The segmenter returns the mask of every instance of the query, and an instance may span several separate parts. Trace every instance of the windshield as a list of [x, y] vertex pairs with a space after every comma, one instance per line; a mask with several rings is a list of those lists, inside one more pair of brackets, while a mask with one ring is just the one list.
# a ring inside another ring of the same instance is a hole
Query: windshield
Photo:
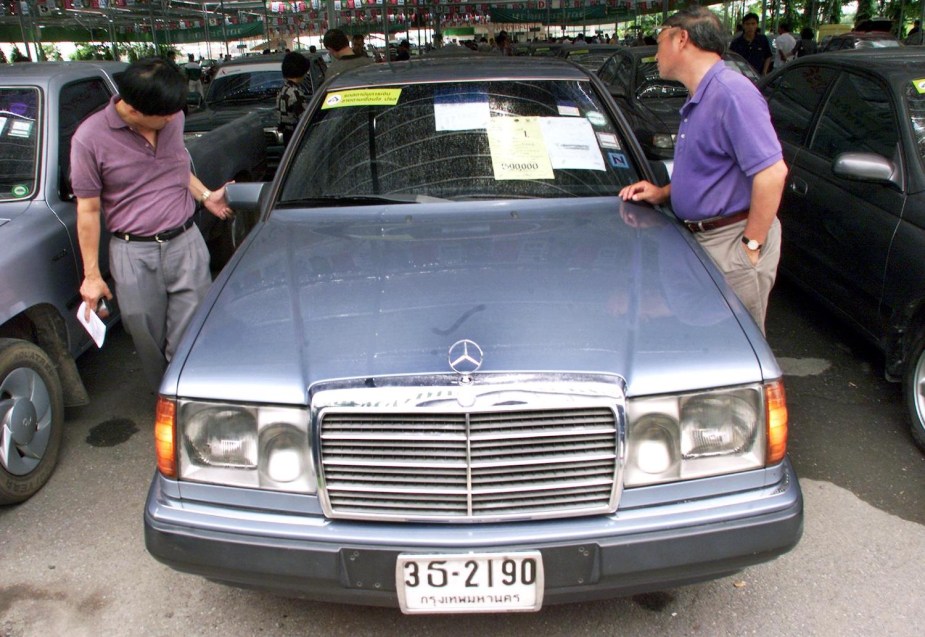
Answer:
[[283, 186], [280, 204], [322, 204], [340, 198], [359, 204], [364, 196], [370, 203], [388, 200], [420, 201], [442, 199], [616, 196], [620, 188], [638, 180], [638, 174], [626, 153], [620, 134], [599, 101], [589, 81], [499, 81], [408, 85], [329, 92], [313, 117]]
[[12, 87], [8, 88], [0, 87], [0, 200], [21, 199], [32, 195], [36, 186], [36, 170], [38, 153], [39, 123], [39, 92], [37, 88]]
[[210, 83], [206, 100], [208, 104], [231, 103], [248, 103], [264, 101], [275, 104], [275, 98], [283, 83], [283, 79], [280, 70], [247, 72], [218, 77]]

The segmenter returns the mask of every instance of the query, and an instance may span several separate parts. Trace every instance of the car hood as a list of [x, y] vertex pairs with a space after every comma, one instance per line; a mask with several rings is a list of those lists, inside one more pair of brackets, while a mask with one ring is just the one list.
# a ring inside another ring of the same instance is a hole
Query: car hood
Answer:
[[276, 117], [274, 109], [270, 106], [263, 104], [252, 102], [243, 104], [230, 104], [232, 103], [214, 105], [188, 115], [185, 120], [184, 131], [188, 133], [209, 131], [220, 126], [252, 112], [259, 112], [263, 118], [275, 126]]
[[624, 377], [630, 396], [727, 385], [762, 380], [762, 364], [779, 371], [756, 327], [732, 296], [718, 273], [682, 228], [655, 210], [609, 198], [556, 200], [402, 205], [277, 211], [256, 229], [213, 287], [187, 333], [161, 386], [165, 394], [225, 400], [305, 404], [311, 384], [325, 380], [411, 374], [449, 373], [448, 349], [461, 338], [476, 341], [485, 354], [482, 372], [604, 372]]

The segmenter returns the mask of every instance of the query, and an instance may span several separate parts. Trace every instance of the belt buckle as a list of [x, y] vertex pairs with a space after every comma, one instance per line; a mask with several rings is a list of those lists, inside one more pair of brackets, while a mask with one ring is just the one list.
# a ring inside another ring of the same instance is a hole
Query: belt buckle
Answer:
[[159, 243], [165, 243], [169, 240], [167, 239], [163, 239], [161, 238], [161, 234], [167, 234], [165, 233], [159, 233], [153, 236], [154, 240]]

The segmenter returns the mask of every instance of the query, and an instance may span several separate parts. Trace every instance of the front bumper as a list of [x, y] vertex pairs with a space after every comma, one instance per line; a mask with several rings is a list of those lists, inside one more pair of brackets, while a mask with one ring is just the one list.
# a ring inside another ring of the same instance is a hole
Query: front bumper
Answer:
[[[620, 509], [612, 515], [518, 523], [441, 525], [358, 522], [330, 520], [313, 511], [283, 513], [178, 499], [177, 483], [156, 475], [149, 492], [144, 517], [146, 548], [155, 558], [175, 569], [236, 586], [255, 588], [316, 600], [398, 607], [395, 579], [396, 556], [400, 553], [451, 553], [540, 550], [546, 575], [544, 604], [551, 604], [617, 597], [669, 588], [728, 575], [748, 566], [772, 559], [794, 547], [803, 533], [803, 505], [799, 484], [788, 459], [782, 465], [746, 474], [624, 491]], [[735, 482], [747, 489], [710, 496]], [[671, 504], [661, 503], [669, 488], [679, 495]], [[233, 491], [215, 487], [220, 491], [232, 501]]]

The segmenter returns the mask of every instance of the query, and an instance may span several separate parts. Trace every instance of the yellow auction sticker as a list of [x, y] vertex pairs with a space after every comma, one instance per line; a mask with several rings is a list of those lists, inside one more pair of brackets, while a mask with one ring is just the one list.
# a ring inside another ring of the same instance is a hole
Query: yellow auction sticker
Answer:
[[913, 85], [919, 94], [925, 93], [925, 79], [917, 79], [912, 81]]
[[328, 93], [321, 108], [325, 109], [356, 106], [392, 106], [398, 103], [402, 88], [393, 89], [356, 89], [339, 91]]

